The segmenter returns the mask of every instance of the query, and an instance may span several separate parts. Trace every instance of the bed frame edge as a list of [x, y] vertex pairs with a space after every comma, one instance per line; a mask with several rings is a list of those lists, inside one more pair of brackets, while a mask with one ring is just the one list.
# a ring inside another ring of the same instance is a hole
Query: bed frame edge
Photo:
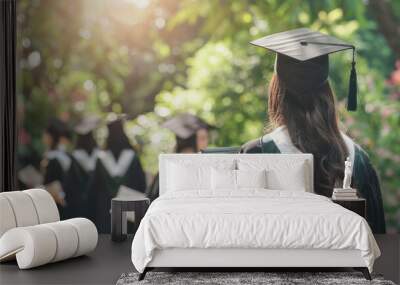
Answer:
[[[354, 270], [359, 271], [362, 273], [365, 279], [370, 281], [372, 280], [371, 276], [367, 267], [353, 267]], [[147, 272], [152, 270], [154, 268], [149, 267], [145, 267], [143, 272], [139, 274], [138, 281], [142, 281], [145, 277]]]

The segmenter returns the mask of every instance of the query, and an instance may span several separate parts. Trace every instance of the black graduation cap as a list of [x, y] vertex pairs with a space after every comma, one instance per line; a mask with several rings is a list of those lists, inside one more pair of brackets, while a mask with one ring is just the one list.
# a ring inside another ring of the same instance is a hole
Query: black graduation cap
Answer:
[[162, 126], [169, 129], [174, 132], [177, 137], [182, 139], [186, 139], [190, 137], [195, 134], [198, 130], [203, 128], [207, 129], [214, 128], [212, 126], [196, 116], [188, 113], [182, 113], [177, 115], [163, 123]]
[[275, 66], [275, 70], [279, 77], [285, 84], [289, 90], [295, 93], [302, 93], [315, 90], [324, 84], [328, 78], [329, 72], [329, 54], [348, 49], [352, 49], [353, 53], [352, 65], [349, 84], [349, 89], [347, 107], [348, 111], [354, 111], [357, 107], [357, 77], [355, 67], [355, 46], [347, 43], [332, 36], [313, 31], [307, 28], [302, 28], [274, 34], [250, 42], [251, 44], [262, 47], [277, 53]]
[[111, 113], [108, 114], [106, 118], [106, 123], [109, 133], [115, 133], [113, 132], [120, 133], [124, 133], [124, 124], [128, 119], [128, 115], [123, 113], [124, 114], [119, 114], [111, 112]]
[[71, 136], [71, 132], [69, 126], [65, 122], [60, 119], [56, 118], [51, 118], [46, 128], [46, 132], [47, 132], [53, 136], [57, 137], [61, 137], [63, 136], [67, 138], [70, 138]]

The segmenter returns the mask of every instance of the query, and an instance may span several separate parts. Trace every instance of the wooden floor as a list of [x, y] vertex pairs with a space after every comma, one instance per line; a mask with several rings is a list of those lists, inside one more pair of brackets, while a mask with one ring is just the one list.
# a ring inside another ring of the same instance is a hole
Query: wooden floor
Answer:
[[[100, 235], [99, 239], [99, 243], [96, 250], [88, 256], [80, 257], [28, 270], [19, 270], [15, 262], [9, 262], [0, 265], [0, 285], [17, 284], [115, 284], [119, 277], [122, 273], [135, 271], [130, 258], [131, 236], [127, 241], [120, 243], [115, 243], [111, 241], [109, 235]], [[374, 272], [383, 274], [385, 278], [393, 281], [396, 283], [400, 283], [400, 242], [399, 235], [376, 235], [376, 239], [382, 252], [382, 256], [375, 262]], [[293, 269], [269, 269], [272, 271], [294, 271]], [[304, 269], [306, 271], [318, 271], [318, 269]], [[337, 268], [338, 272], [349, 269]], [[337, 271], [333, 267], [328, 271]], [[297, 271], [303, 269], [295, 269]]]

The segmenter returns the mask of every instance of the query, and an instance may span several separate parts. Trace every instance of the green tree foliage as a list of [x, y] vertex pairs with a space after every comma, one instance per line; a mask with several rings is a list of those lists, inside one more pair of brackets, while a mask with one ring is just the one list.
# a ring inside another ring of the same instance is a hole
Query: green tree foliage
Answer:
[[[392, 229], [400, 230], [400, 129], [400, 65], [395, 63], [398, 56], [397, 43], [386, 37], [394, 22], [400, 24], [400, 6], [398, 1], [369, 0], [367, 4], [362, 1], [265, 0], [233, 1], [213, 0], [209, 1], [193, 0], [120, 0], [116, 1], [96, 0], [75, 1], [59, 0], [20, 0], [18, 13], [19, 33], [19, 87], [22, 124], [20, 152], [41, 151], [40, 135], [49, 117], [58, 115], [73, 124], [83, 115], [89, 113], [104, 115], [108, 112], [126, 113], [135, 118], [127, 126], [128, 135], [140, 148], [145, 167], [151, 173], [157, 172], [157, 153], [172, 151], [174, 142], [173, 135], [159, 126], [166, 117], [183, 111], [195, 113], [217, 127], [212, 141], [215, 146], [239, 145], [262, 134], [267, 121], [267, 93], [268, 81], [273, 72], [274, 54], [247, 44], [251, 40], [276, 32], [304, 26], [336, 36], [357, 45], [357, 67], [359, 82], [359, 110], [350, 114], [345, 110], [351, 55], [351, 51], [331, 55], [330, 78], [336, 94], [342, 126], [369, 154], [380, 175], [388, 225]], [[391, 20], [383, 22], [377, 9]]]

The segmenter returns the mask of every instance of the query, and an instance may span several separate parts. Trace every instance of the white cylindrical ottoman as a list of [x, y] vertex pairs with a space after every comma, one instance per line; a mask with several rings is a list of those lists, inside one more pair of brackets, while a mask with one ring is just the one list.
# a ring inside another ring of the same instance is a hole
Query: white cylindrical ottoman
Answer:
[[20, 269], [26, 269], [39, 266], [47, 263], [54, 262], [86, 254], [95, 249], [98, 241], [98, 235], [96, 227], [90, 220], [83, 218], [76, 218], [74, 219], [26, 227], [18, 227], [7, 231], [0, 239], [0, 261], [7, 260], [15, 256]]

